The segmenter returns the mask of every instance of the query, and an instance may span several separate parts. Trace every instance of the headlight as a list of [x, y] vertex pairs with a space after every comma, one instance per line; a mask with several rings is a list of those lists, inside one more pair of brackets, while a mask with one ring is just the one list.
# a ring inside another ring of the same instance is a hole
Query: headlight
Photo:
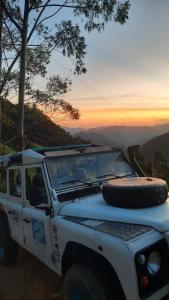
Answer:
[[138, 283], [139, 293], [141, 299], [144, 299], [149, 297], [158, 290], [167, 284], [168, 284], [169, 276], [169, 249], [167, 241], [164, 237], [162, 239], [146, 248], [145, 248], [141, 250], [136, 253], [135, 258], [136, 267]]
[[159, 271], [161, 267], [162, 260], [160, 254], [158, 252], [154, 251], [155, 252], [151, 252], [148, 259], [147, 266], [148, 273], [151, 275], [156, 275]]

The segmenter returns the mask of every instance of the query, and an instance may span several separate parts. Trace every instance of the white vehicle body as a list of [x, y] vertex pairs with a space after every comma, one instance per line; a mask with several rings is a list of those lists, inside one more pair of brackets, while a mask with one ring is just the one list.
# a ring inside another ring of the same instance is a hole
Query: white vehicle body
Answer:
[[[130, 300], [144, 299], [158, 300], [169, 294], [169, 278], [164, 278], [165, 284], [156, 288], [150, 288], [146, 294], [140, 290], [136, 264], [136, 255], [146, 249], [153, 248], [157, 243], [166, 242], [166, 248], [169, 243], [169, 200], [159, 206], [142, 209], [126, 209], [114, 207], [110, 207], [104, 200], [101, 192], [96, 191], [91, 194], [78, 195], [75, 194], [74, 198], [60, 201], [58, 196], [61, 192], [56, 190], [52, 186], [46, 161], [51, 157], [63, 157], [67, 155], [74, 155], [78, 150], [65, 150], [46, 152], [43, 155], [32, 150], [26, 150], [20, 153], [21, 161], [17, 162], [14, 155], [0, 158], [1, 165], [6, 168], [7, 182], [6, 192], [0, 192], [0, 209], [6, 214], [9, 224], [11, 237], [21, 246], [27, 250], [43, 262], [51, 269], [58, 274], [62, 276], [66, 272], [68, 267], [73, 264], [76, 259], [82, 263], [88, 260], [92, 263], [94, 255], [102, 262], [100, 266], [105, 262], [112, 270], [123, 292], [125, 299]], [[47, 203], [35, 206], [31, 205], [27, 198], [26, 183], [26, 170], [33, 168], [41, 168], [44, 180], [47, 197]], [[19, 169], [21, 173], [21, 185], [20, 196], [12, 195], [11, 191], [10, 182], [11, 170]], [[89, 153], [110, 151], [110, 149], [101, 147], [97, 149], [91, 147], [88, 151]], [[72, 193], [78, 189], [73, 186], [68, 189]]]

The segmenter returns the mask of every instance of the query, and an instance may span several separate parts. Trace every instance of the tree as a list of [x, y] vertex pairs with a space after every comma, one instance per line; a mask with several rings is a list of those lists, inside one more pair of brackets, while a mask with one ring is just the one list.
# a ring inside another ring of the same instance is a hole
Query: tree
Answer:
[[[0, 1], [0, 81], [1, 83], [2, 71], [2, 38], [3, 22], [3, 9]], [[0, 121], [0, 137], [1, 135], [1, 119]], [[0, 117], [1, 115], [1, 104], [0, 106]], [[0, 104], [1, 102], [1, 94], [0, 96]]]
[[169, 165], [167, 160], [163, 154], [164, 153], [159, 152], [155, 152], [157, 153], [154, 153], [152, 161], [152, 172], [154, 177], [160, 178], [166, 180], [168, 184], [169, 182]]
[[[35, 105], [31, 107], [25, 103], [25, 138], [27, 147], [44, 146], [53, 146], [69, 144], [79, 144], [85, 142], [80, 138], [73, 137], [62, 128], [54, 122], [48, 116], [38, 109]], [[2, 139], [5, 145], [7, 145], [13, 149], [13, 152], [19, 150], [16, 141], [15, 137], [16, 131], [16, 122], [17, 116], [16, 111], [18, 106], [14, 104], [7, 100], [2, 103], [3, 120], [2, 135]], [[0, 148], [0, 154], [1, 152], [1, 146]]]
[[[81, 18], [84, 24], [84, 29], [89, 32], [95, 29], [100, 33], [104, 28], [105, 24], [113, 19], [123, 25], [128, 17], [128, 12], [130, 5], [129, 0], [124, 1], [112, 0], [65, 0], [60, 4], [55, 0], [0, 0], [3, 11], [3, 20], [5, 31], [5, 37], [7, 42], [3, 45], [5, 53], [11, 54], [13, 58], [9, 66], [6, 59], [7, 68], [1, 71], [0, 95], [6, 92], [6, 88], [9, 83], [15, 86], [17, 81], [19, 86], [18, 101], [18, 135], [21, 142], [21, 148], [24, 148], [24, 110], [25, 90], [28, 97], [33, 96], [37, 102], [43, 104], [48, 103], [66, 108], [66, 103], [61, 99], [54, 98], [59, 94], [66, 93], [70, 84], [69, 78], [63, 79], [57, 76], [50, 78], [46, 92], [32, 89], [32, 77], [37, 75], [46, 76], [46, 67], [50, 60], [52, 52], [56, 50], [60, 51], [64, 56], [73, 57], [75, 61], [74, 73], [81, 74], [86, 72], [84, 61], [86, 50], [86, 45], [85, 40], [81, 33], [79, 25], [74, 23], [70, 20], [57, 21], [56, 16], [59, 12], [68, 9], [72, 9], [72, 16]], [[19, 60], [19, 71], [13, 68], [18, 65]], [[74, 117], [78, 118], [78, 111], [76, 110]], [[48, 86], [52, 86], [53, 90], [49, 92]], [[72, 108], [69, 104], [67, 109]], [[48, 23], [50, 20], [51, 28]]]

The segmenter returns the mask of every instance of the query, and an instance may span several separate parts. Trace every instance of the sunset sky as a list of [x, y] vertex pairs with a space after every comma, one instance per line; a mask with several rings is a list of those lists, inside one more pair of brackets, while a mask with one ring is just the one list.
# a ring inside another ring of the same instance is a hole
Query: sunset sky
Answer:
[[[70, 76], [73, 83], [72, 90], [66, 97], [74, 106], [79, 108], [81, 113], [81, 119], [78, 121], [67, 121], [62, 124], [73, 127], [91, 127], [118, 124], [124, 124], [128, 125], [139, 124], [151, 124], [169, 121], [169, 40], [168, 36], [169, 30], [169, 0], [132, 0], [128, 23], [122, 26], [117, 23], [112, 22], [107, 25], [104, 32], [100, 35], [95, 32], [89, 34], [85, 33], [87, 45], [86, 65], [88, 70], [87, 74], [80, 76], [74, 76], [70, 70], [74, 67], [70, 59], [63, 58], [61, 54], [54, 52], [49, 69], [50, 74], [59, 74], [63, 76]], [[71, 16], [71, 12], [67, 11], [67, 17]], [[61, 20], [63, 15], [60, 15]]]

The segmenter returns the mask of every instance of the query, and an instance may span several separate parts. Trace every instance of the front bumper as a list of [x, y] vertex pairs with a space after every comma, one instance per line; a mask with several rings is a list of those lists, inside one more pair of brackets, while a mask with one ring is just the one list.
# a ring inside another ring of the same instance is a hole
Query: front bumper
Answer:
[[148, 300], [169, 300], [169, 284], [165, 286], [159, 290], [151, 296], [145, 299]]

